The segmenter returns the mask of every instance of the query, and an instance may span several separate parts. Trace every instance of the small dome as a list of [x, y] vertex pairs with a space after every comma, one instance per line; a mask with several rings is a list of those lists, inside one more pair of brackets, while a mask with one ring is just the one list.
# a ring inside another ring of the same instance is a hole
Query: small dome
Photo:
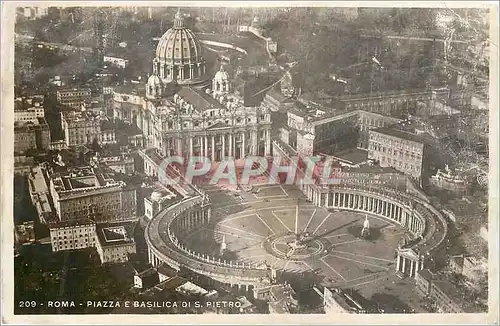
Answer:
[[214, 79], [219, 82], [229, 81], [229, 76], [227, 72], [224, 69], [222, 65], [221, 65], [220, 69], [215, 75]]
[[162, 85], [162, 82], [160, 78], [155, 73], [148, 78], [148, 80], [147, 84], [151, 86]]

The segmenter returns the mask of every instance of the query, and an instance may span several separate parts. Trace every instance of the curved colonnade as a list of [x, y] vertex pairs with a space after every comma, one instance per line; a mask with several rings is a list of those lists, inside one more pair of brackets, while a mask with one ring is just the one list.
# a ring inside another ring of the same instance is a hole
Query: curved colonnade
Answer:
[[[359, 186], [332, 186], [323, 188], [312, 185], [303, 185], [302, 189], [308, 198], [316, 205], [334, 209], [365, 213], [385, 219], [397, 224], [407, 230], [411, 238], [397, 249], [396, 268], [398, 274], [414, 277], [441, 247], [447, 235], [447, 222], [440, 212], [427, 202], [418, 197], [386, 188], [371, 188]], [[243, 286], [264, 286], [276, 278], [276, 272], [263, 265], [251, 264], [234, 261], [224, 261], [219, 258], [196, 252], [183, 244], [181, 239], [190, 232], [210, 223], [211, 213], [211, 206], [205, 196], [198, 195], [193, 197], [189, 197], [163, 210], [150, 221], [145, 231], [145, 235], [150, 263], [155, 266], [165, 263], [176, 270], [187, 269], [199, 275], [203, 275], [223, 284]]]
[[231, 261], [226, 261], [204, 254], [197, 253], [183, 245], [177, 237], [209, 223], [211, 216], [211, 206], [202, 196], [195, 196], [183, 200], [167, 208], [154, 217], [147, 226], [145, 232], [145, 237], [148, 248], [149, 261], [154, 267], [164, 263], [178, 271], [185, 268], [197, 274], [206, 276], [216, 281], [229, 285], [247, 286], [247, 291], [250, 286], [256, 286], [268, 284], [275, 278], [274, 271], [264, 266]]
[[396, 268], [397, 272], [403, 275], [414, 277], [418, 271], [423, 269], [425, 262], [432, 258], [432, 254], [441, 248], [447, 233], [447, 222], [441, 213], [429, 203], [416, 196], [386, 188], [365, 187], [352, 185], [346, 186], [332, 186], [321, 188], [314, 185], [303, 185], [302, 189], [308, 199], [318, 206], [322, 206], [327, 208], [365, 213], [387, 219], [401, 226], [412, 235], [412, 239], [397, 248]]

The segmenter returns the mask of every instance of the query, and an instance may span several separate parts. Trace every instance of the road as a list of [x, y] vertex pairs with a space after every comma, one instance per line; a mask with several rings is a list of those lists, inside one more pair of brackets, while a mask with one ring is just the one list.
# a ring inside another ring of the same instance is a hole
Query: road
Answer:
[[81, 47], [60, 43], [45, 42], [39, 41], [35, 41], [33, 37], [28, 35], [20, 34], [16, 33], [15, 36], [15, 42], [18, 43], [31, 43], [35, 42], [38, 44], [42, 44], [46, 46], [51, 47], [57, 48], [63, 51], [73, 52], [80, 51], [86, 52], [88, 53], [92, 53], [93, 49], [89, 47]]

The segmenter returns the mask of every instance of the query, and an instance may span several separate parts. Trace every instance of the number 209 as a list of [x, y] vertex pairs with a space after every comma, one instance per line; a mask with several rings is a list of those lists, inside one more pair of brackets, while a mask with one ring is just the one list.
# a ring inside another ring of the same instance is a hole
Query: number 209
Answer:
[[19, 301], [19, 307], [22, 308], [33, 308], [37, 306], [37, 305], [36, 301]]

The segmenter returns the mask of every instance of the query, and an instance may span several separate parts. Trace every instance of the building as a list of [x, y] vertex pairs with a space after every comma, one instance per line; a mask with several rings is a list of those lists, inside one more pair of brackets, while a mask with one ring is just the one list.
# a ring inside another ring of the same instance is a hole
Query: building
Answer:
[[430, 180], [431, 184], [439, 188], [460, 194], [465, 195], [471, 183], [470, 179], [453, 171], [446, 165], [444, 170], [438, 169], [435, 175], [432, 176]]
[[14, 126], [14, 152], [17, 154], [21, 154], [26, 152], [27, 150], [36, 149], [36, 130], [31, 124], [23, 125], [18, 124]]
[[[286, 110], [288, 108], [293, 107], [295, 101], [289, 97], [286, 96], [282, 93], [273, 88], [268, 91], [265, 95], [263, 100], [261, 106], [270, 108], [268, 109], [274, 112]], [[287, 87], [283, 88], [283, 92], [288, 95], [294, 95], [295, 89], [293, 86], [287, 85]]]
[[[402, 120], [396, 118], [362, 110], [346, 109], [345, 104], [341, 102], [335, 102], [333, 106], [327, 107], [308, 101], [301, 99], [285, 109], [287, 116], [287, 127], [291, 130], [297, 132], [297, 147], [301, 147], [306, 150], [302, 155], [324, 154], [331, 155], [357, 148], [363, 150], [367, 150], [369, 141], [369, 131], [376, 128], [387, 127], [400, 122]], [[301, 154], [302, 152], [297, 148]]]
[[70, 107], [74, 109], [79, 109], [85, 104], [90, 102], [92, 98], [92, 93], [90, 88], [75, 88], [73, 89], [62, 89], [57, 91], [57, 101], [61, 104]]
[[159, 282], [163, 282], [167, 280], [176, 276], [177, 275], [177, 271], [174, 269], [173, 269], [166, 264], [162, 264], [157, 267], [156, 268], [159, 278]]
[[254, 290], [254, 295], [256, 299], [267, 301], [270, 314], [282, 314], [291, 313], [296, 310], [298, 306], [298, 302], [296, 298], [295, 299], [296, 294], [292, 287], [287, 283], [282, 284], [274, 284], [266, 287], [262, 287]]
[[26, 108], [20, 109], [15, 109], [14, 112], [14, 121], [17, 122], [27, 122], [38, 123], [38, 118], [45, 118], [44, 110], [43, 106], [40, 106], [40, 103], [36, 102], [33, 107]]
[[49, 147], [50, 150], [54, 150], [58, 151], [60, 150], [67, 149], [66, 141], [64, 140], [56, 140], [58, 141], [54, 141], [50, 142]]
[[49, 187], [49, 180], [46, 169], [40, 166], [36, 166], [31, 168], [28, 177], [28, 183], [30, 194], [31, 199], [34, 206], [37, 212], [39, 220], [42, 224], [46, 224], [52, 222], [56, 220], [54, 211], [51, 199]]
[[109, 144], [116, 143], [115, 127], [105, 116], [88, 111], [78, 112], [73, 111], [69, 112], [61, 112], [61, 124], [65, 134], [65, 141], [67, 146], [71, 146], [86, 145], [92, 143], [93, 141], [97, 141], [101, 144]]
[[151, 267], [141, 272], [140, 272], [136, 270], [136, 271], [134, 275], [134, 287], [137, 288], [142, 289], [146, 289], [150, 288], [159, 283], [160, 283], [159, 276], [157, 271]]
[[400, 123], [401, 119], [394, 118], [390, 116], [386, 116], [381, 114], [360, 110], [358, 115], [359, 119], [359, 134], [358, 143], [357, 147], [361, 149], [368, 150], [369, 146], [369, 131], [373, 129], [388, 127], [392, 125]]
[[96, 226], [94, 222], [88, 219], [81, 219], [79, 220], [70, 220], [62, 222], [49, 223], [49, 227], [52, 250], [53, 252], [69, 250], [77, 250], [96, 246]]
[[237, 300], [240, 304], [240, 311], [238, 312], [245, 314], [252, 313], [256, 312], [256, 306], [247, 299], [248, 298], [244, 296], [240, 296], [236, 298]]
[[331, 288], [325, 287], [323, 293], [323, 300], [324, 310], [326, 314], [353, 313], [358, 313], [358, 314], [374, 312], [372, 305], [368, 304], [366, 299], [362, 297], [357, 293], [352, 291], [348, 291], [338, 288]]
[[159, 212], [181, 198], [178, 193], [173, 190], [159, 184], [156, 184], [155, 189], [149, 197], [144, 198], [145, 212], [145, 216], [150, 220]]
[[423, 297], [428, 298], [432, 303], [434, 309], [441, 313], [461, 313], [468, 312], [466, 301], [467, 300], [466, 295], [462, 290], [458, 288], [443, 275], [434, 273], [427, 269], [423, 269], [418, 272], [416, 276], [416, 285], [417, 293]]
[[35, 240], [34, 222], [32, 221], [23, 222], [23, 223], [15, 226], [15, 234], [16, 242], [22, 244], [28, 244], [34, 242]]
[[[114, 117], [135, 125], [141, 130], [148, 146], [157, 148], [163, 156], [181, 155], [185, 157], [200, 155], [219, 161], [226, 156], [240, 158], [249, 155], [271, 155], [271, 121], [269, 109], [243, 105], [244, 101], [238, 94], [233, 93], [230, 76], [222, 67], [212, 79], [211, 88], [206, 82], [205, 61], [202, 56], [201, 46], [190, 30], [185, 27], [179, 12], [174, 20], [174, 27], [165, 33], [159, 41], [153, 63], [153, 73], [149, 78], [145, 87], [145, 94], [140, 89], [140, 85], [135, 89], [116, 89], [114, 95]], [[174, 87], [172, 81], [181, 86]]]
[[31, 170], [31, 168], [34, 164], [34, 158], [30, 156], [20, 155], [15, 155], [14, 158], [14, 174], [25, 175], [29, 174]]
[[104, 61], [105, 63], [109, 63], [119, 68], [124, 69], [128, 66], [129, 62], [130, 61], [126, 59], [113, 56], [104, 56], [103, 62]]
[[406, 173], [417, 180], [421, 183], [425, 172], [425, 145], [421, 138], [414, 134], [393, 128], [381, 128], [369, 131], [369, 139], [368, 158], [378, 161], [381, 167], [392, 167], [399, 171]]
[[39, 19], [44, 17], [47, 16], [48, 12], [48, 7], [22, 7], [18, 9], [21, 10], [21, 14], [26, 18], [31, 19]]
[[483, 259], [478, 259], [472, 256], [459, 255], [450, 257], [450, 262], [449, 266], [451, 271], [455, 273], [463, 275], [466, 278], [473, 283], [477, 283], [482, 276], [488, 273], [487, 266], [487, 262]]
[[450, 93], [449, 89], [413, 89], [415, 90], [381, 92], [364, 94], [355, 94], [342, 96], [338, 98], [341, 102], [345, 103], [346, 109], [351, 110], [361, 110], [380, 114], [388, 116], [396, 116], [401, 117], [407, 114], [417, 114], [420, 106], [430, 111], [435, 107], [436, 101], [446, 100], [450, 99]]
[[51, 140], [50, 130], [45, 118], [38, 117], [31, 121], [23, 122], [19, 121], [14, 123], [14, 152], [18, 154], [22, 154], [29, 150], [45, 150], [49, 148]]
[[99, 164], [101, 164], [116, 172], [124, 174], [130, 174], [134, 173], [135, 169], [135, 165], [133, 156], [129, 154], [119, 154], [121, 155], [113, 156], [99, 157], [98, 160]]
[[50, 191], [59, 220], [64, 221], [86, 218], [90, 218], [97, 223], [118, 221], [136, 219], [136, 190], [128, 186], [122, 181], [116, 181], [106, 174], [100, 172], [90, 167], [78, 167], [80, 168], [65, 169], [61, 172], [52, 171], [49, 175], [50, 181]]
[[134, 224], [106, 224], [104, 225], [98, 225], [96, 229], [96, 248], [102, 263], [119, 263], [128, 261], [130, 254], [136, 254], [136, 244], [133, 235]]

